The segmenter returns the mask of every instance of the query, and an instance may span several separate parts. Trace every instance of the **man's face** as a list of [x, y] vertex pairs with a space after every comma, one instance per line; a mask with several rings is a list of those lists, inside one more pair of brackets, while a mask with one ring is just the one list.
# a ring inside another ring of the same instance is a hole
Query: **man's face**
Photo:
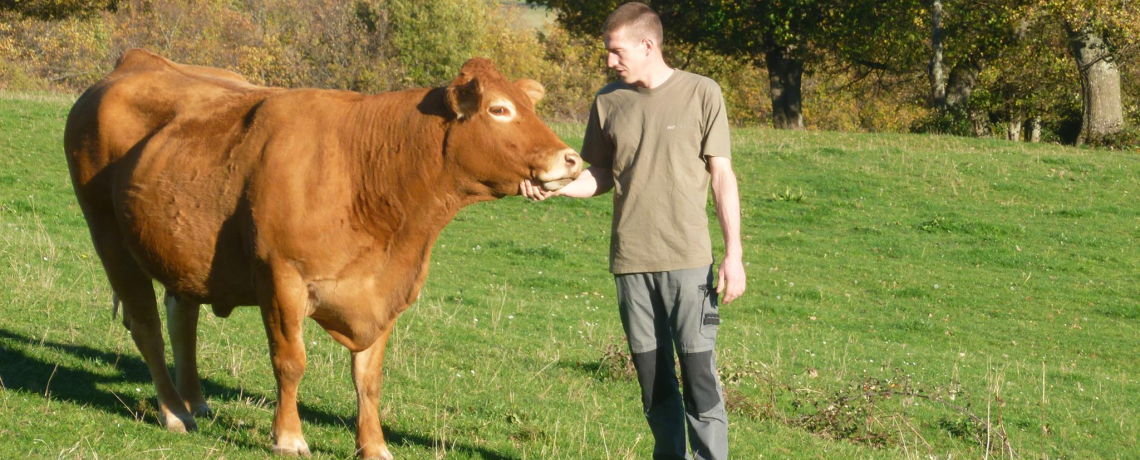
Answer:
[[607, 51], [607, 66], [616, 71], [625, 83], [633, 85], [644, 85], [643, 81], [648, 63], [649, 51], [647, 45], [647, 40], [632, 36], [624, 26], [604, 36], [604, 44]]

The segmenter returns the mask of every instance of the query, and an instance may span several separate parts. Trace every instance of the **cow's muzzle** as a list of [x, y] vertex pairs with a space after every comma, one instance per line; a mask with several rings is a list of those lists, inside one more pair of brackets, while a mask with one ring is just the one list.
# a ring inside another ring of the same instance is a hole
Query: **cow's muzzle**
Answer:
[[571, 182], [578, 177], [582, 170], [583, 162], [580, 156], [571, 149], [567, 148], [560, 151], [554, 155], [548, 168], [544, 171], [540, 173], [536, 177], [546, 191], [554, 191], [560, 189]]

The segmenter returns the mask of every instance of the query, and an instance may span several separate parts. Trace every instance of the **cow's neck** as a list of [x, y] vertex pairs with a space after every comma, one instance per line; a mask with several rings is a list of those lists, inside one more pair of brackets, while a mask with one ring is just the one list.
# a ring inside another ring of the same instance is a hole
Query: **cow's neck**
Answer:
[[459, 190], [455, 172], [446, 167], [443, 151], [447, 125], [445, 113], [433, 112], [432, 108], [444, 103], [439, 89], [388, 93], [365, 97], [348, 117], [346, 125], [353, 126], [341, 141], [354, 160], [354, 184], [356, 196], [352, 205], [353, 224], [370, 235], [383, 247], [385, 267], [403, 267], [394, 271], [385, 271], [380, 281], [387, 298], [380, 304], [389, 305], [392, 318], [414, 301], [426, 277], [432, 246], [445, 225], [450, 222], [462, 207], [474, 201]]
[[442, 229], [462, 207], [474, 201], [457, 190], [454, 173], [446, 167], [442, 153], [446, 130], [442, 90], [437, 89], [394, 92], [365, 97], [357, 106], [348, 125], [353, 127], [343, 140], [357, 159], [357, 188], [359, 195], [353, 210], [360, 224], [371, 233], [382, 238], [400, 237], [403, 241], [419, 246], [420, 240], [413, 243], [402, 238], [424, 239], [429, 246]]

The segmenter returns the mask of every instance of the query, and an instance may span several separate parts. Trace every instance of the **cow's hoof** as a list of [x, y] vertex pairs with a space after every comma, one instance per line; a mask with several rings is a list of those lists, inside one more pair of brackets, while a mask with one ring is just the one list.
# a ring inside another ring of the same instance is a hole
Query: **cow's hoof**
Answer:
[[214, 414], [213, 410], [204, 402], [200, 404], [193, 404], [190, 410], [194, 417], [201, 417], [208, 418], [213, 416]]
[[391, 454], [386, 445], [382, 445], [377, 448], [363, 448], [358, 453], [363, 460], [394, 460], [394, 456]]
[[298, 439], [291, 442], [283, 442], [276, 444], [271, 448], [271, 452], [276, 455], [283, 456], [298, 456], [309, 457], [311, 454], [307, 443], [302, 439]]
[[164, 425], [167, 431], [174, 433], [184, 433], [197, 431], [197, 425], [192, 416], [180, 417], [170, 412], [165, 418]]

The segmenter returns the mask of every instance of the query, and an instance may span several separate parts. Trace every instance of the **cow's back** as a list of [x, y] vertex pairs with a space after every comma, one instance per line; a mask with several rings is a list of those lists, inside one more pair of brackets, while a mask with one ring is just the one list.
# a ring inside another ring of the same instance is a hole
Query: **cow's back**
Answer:
[[[196, 113], [200, 116], [211, 116], [218, 104], [227, 104], [232, 112], [229, 117], [214, 118], [213, 132], [219, 130], [222, 125], [235, 123], [252, 106], [275, 90], [253, 86], [236, 74], [223, 70], [181, 65], [141, 49], [132, 49], [125, 53], [108, 76], [91, 86], [77, 101], [69, 115], [65, 132], [65, 149], [76, 186], [87, 187], [105, 169], [118, 161], [132, 150], [144, 148], [148, 140], [177, 118]], [[89, 194], [77, 189], [82, 202]]]
[[114, 71], [86, 91], [71, 110], [65, 133], [65, 149], [79, 203], [96, 238], [96, 227], [115, 227], [145, 271], [174, 290], [196, 296], [211, 291], [232, 293], [231, 298], [213, 299], [219, 303], [252, 303], [248, 285], [248, 261], [243, 254], [237, 214], [245, 181], [256, 159], [234, 148], [242, 143], [262, 101], [281, 90], [253, 86], [237, 75], [223, 70], [181, 65], [142, 50], [130, 50], [119, 60]]

